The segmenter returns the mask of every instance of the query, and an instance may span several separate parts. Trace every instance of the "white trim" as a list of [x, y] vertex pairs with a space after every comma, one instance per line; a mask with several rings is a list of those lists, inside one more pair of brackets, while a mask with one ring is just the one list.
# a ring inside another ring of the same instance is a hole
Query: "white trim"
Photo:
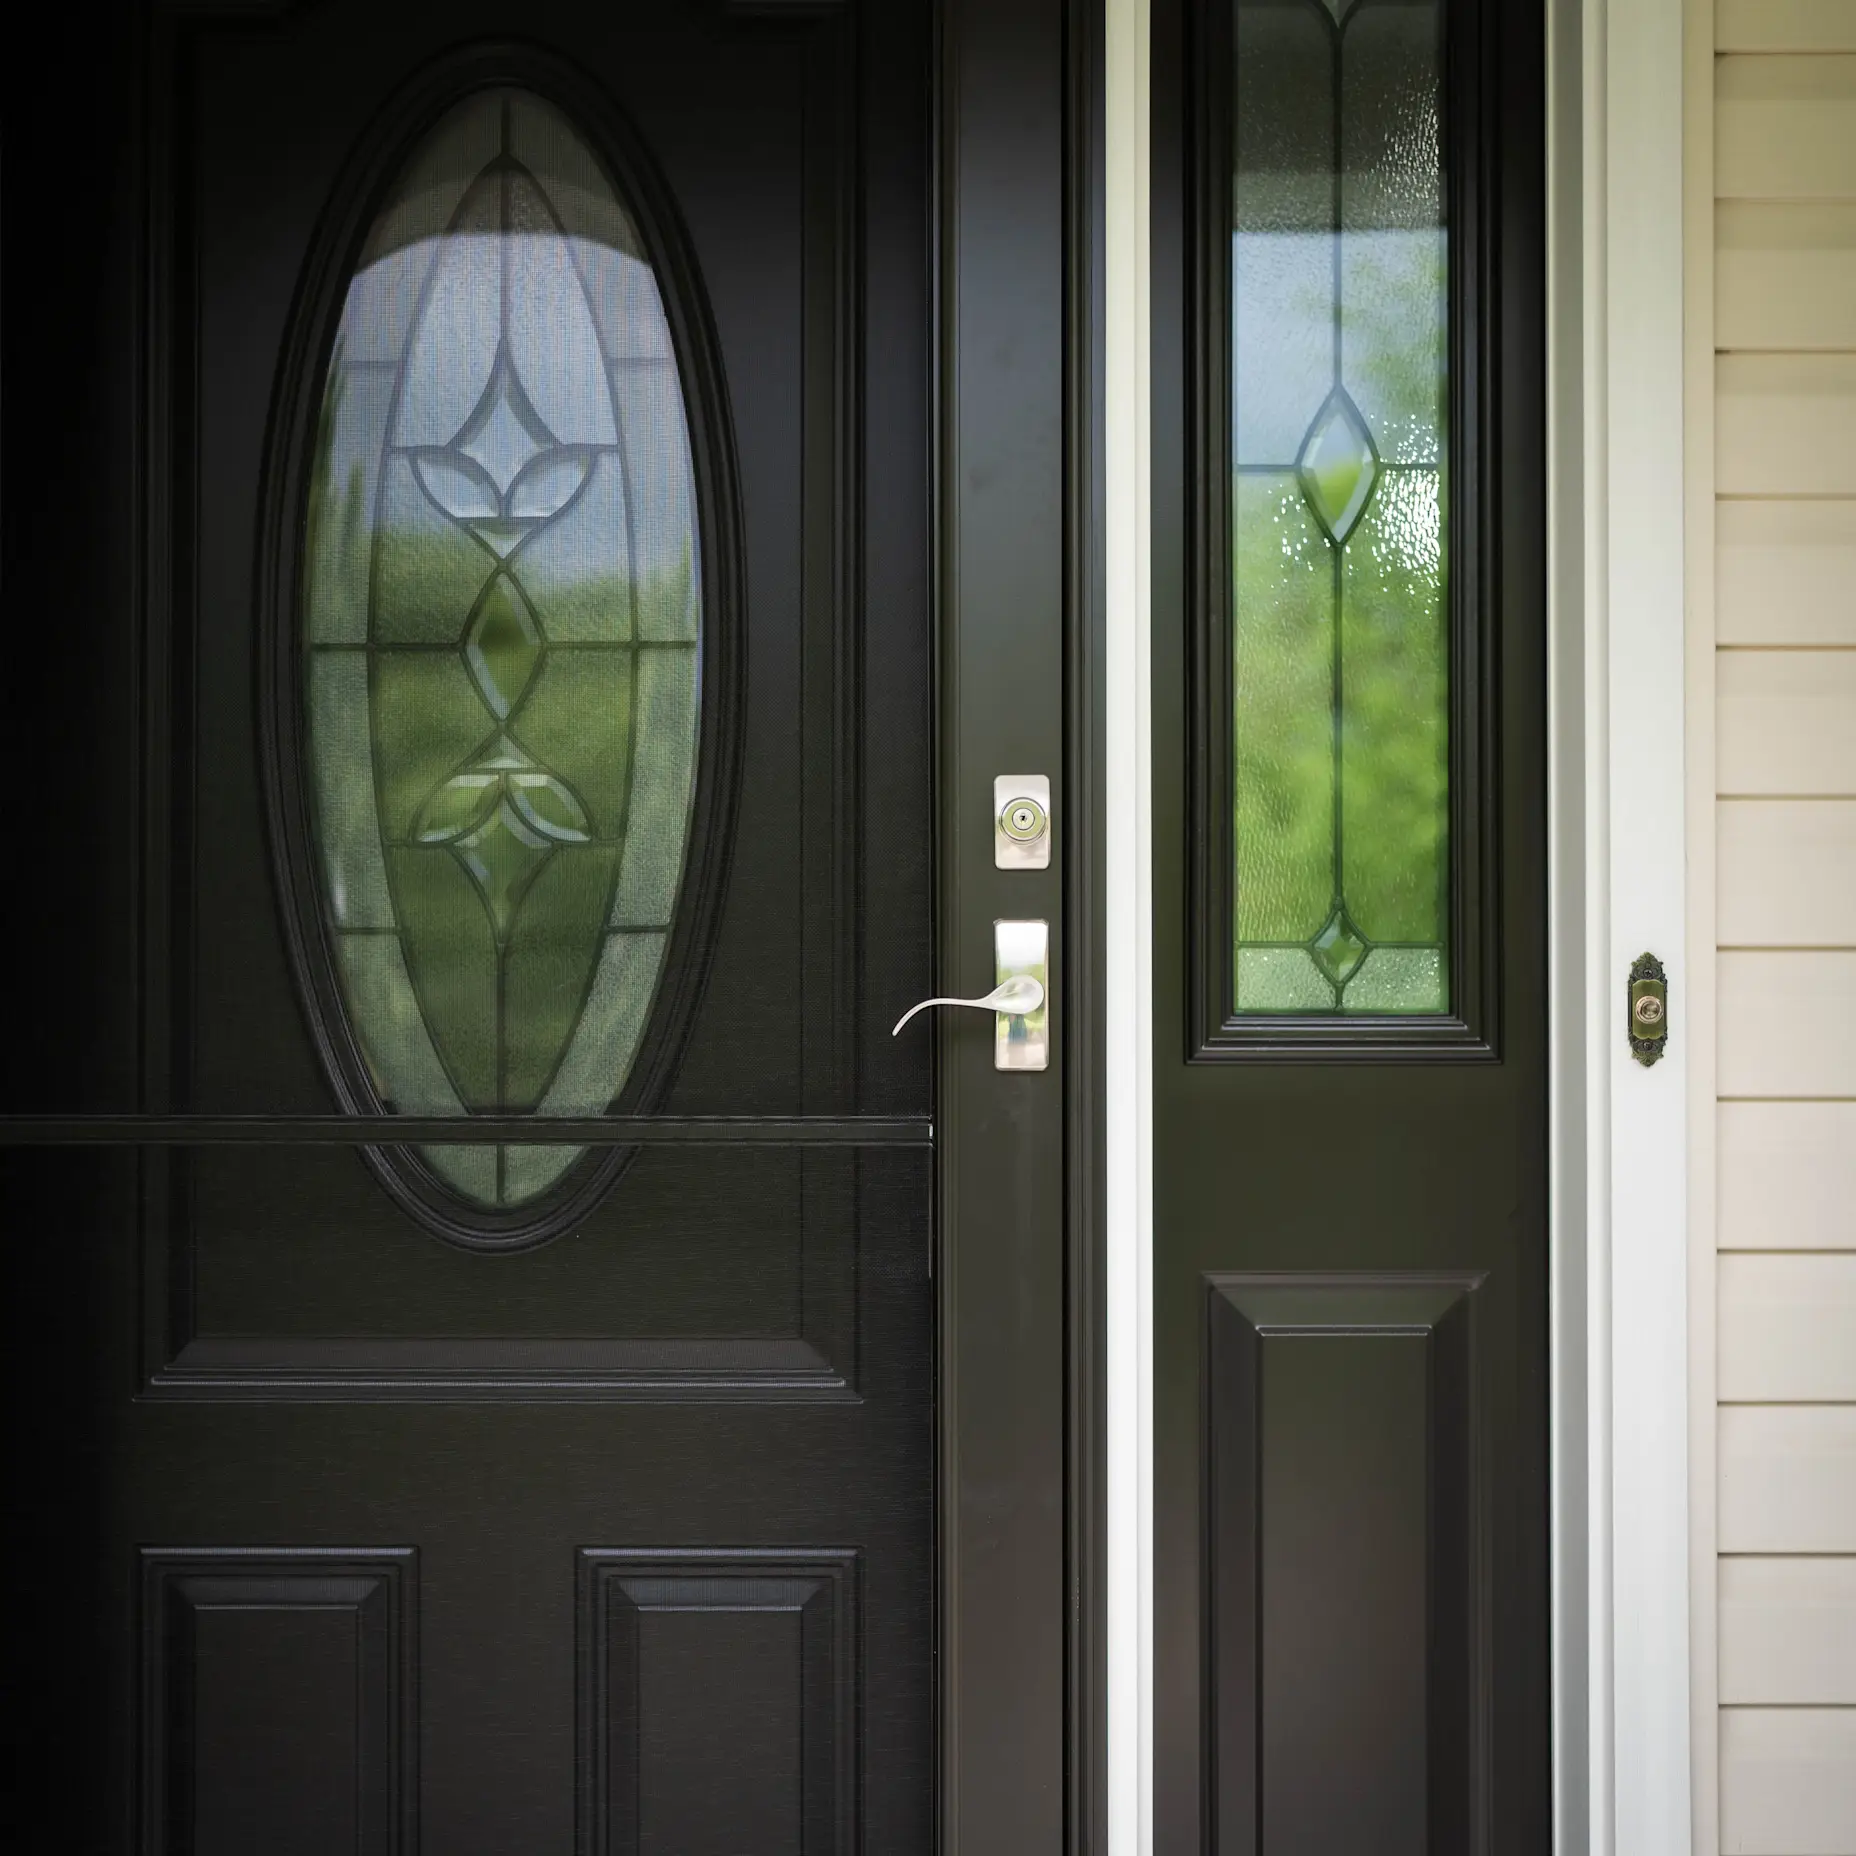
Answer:
[[1685, 731], [1688, 872], [1686, 1028], [1688, 1139], [1690, 1723], [1692, 1843], [1709, 1856], [1720, 1848], [1719, 1803], [1716, 1325], [1716, 1051], [1715, 484], [1714, 455], [1715, 331], [1714, 0], [1685, 0], [1687, 40], [1684, 48], [1685, 286], [1684, 327], [1685, 427], [1684, 431], [1686, 680]]
[[[1684, 0], [1585, 0], [1583, 183], [1586, 213], [1583, 350], [1587, 736], [1585, 741], [1586, 1027], [1588, 1473], [1590, 1850], [1624, 1856], [1689, 1856], [1692, 1829], [1688, 1479], [1688, 974], [1686, 937], [1684, 532]], [[1668, 967], [1673, 1012], [1669, 1053], [1648, 1071], [1631, 1060], [1619, 1010], [1630, 961], [1649, 949]]]
[[1105, 1274], [1107, 1847], [1116, 1856], [1146, 1856], [1152, 1847], [1151, 1118], [1152, 1092], [1152, 986], [1150, 670], [1150, 461], [1149, 0], [1105, 0], [1105, 294], [1106, 806], [1105, 1135], [1107, 1246]]

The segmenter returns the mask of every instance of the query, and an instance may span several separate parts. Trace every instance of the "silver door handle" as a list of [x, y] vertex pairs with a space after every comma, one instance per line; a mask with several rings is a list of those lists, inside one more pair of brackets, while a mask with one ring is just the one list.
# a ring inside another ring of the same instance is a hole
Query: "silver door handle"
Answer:
[[988, 994], [976, 998], [936, 997], [920, 1001], [899, 1019], [891, 1035], [897, 1035], [911, 1019], [932, 1006], [952, 1006], [995, 1013], [994, 1068], [1003, 1071], [1045, 1071], [1049, 1064], [1050, 1041], [1047, 1002], [1049, 930], [1045, 920], [996, 920], [994, 924], [995, 974], [998, 982]]
[[919, 1002], [904, 1013], [892, 1030], [892, 1036], [898, 1035], [911, 1018], [931, 1007], [948, 1006], [997, 1012], [1010, 1016], [1024, 1016], [1037, 1011], [1044, 1004], [1045, 990], [1040, 980], [1028, 974], [1018, 974], [1003, 980], [988, 994], [976, 998], [932, 997]]

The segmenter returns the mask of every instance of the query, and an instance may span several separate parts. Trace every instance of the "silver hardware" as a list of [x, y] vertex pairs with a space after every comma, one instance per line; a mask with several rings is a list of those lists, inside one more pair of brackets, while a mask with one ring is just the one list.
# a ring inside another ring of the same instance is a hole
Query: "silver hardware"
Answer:
[[1051, 852], [1049, 821], [1050, 781], [1047, 775], [1009, 775], [995, 777], [993, 795], [995, 822], [995, 867], [1002, 869], [1048, 869]]
[[1000, 1071], [1044, 1071], [1049, 1065], [1048, 1005], [1047, 1001], [1048, 923], [1042, 920], [1031, 921], [995, 920], [995, 968], [998, 984], [985, 995], [973, 998], [938, 996], [916, 1003], [897, 1022], [891, 1034], [896, 1036], [913, 1017], [932, 1006], [953, 1006], [995, 1013], [994, 1065]]

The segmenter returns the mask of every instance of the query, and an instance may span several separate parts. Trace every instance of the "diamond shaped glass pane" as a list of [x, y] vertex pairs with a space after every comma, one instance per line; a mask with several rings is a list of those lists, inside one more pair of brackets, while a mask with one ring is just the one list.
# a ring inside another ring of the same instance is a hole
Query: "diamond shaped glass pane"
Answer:
[[1343, 910], [1338, 910], [1314, 940], [1311, 950], [1314, 959], [1326, 975], [1337, 984], [1342, 984], [1354, 973], [1368, 952], [1367, 945]]
[[465, 654], [470, 673], [484, 699], [498, 719], [506, 718], [519, 702], [539, 667], [544, 646], [535, 619], [519, 590], [505, 573], [494, 576], [469, 627]]
[[1298, 459], [1297, 469], [1303, 492], [1318, 520], [1336, 543], [1345, 543], [1365, 511], [1379, 471], [1378, 459], [1364, 423], [1348, 395], [1337, 387], [1317, 416]]

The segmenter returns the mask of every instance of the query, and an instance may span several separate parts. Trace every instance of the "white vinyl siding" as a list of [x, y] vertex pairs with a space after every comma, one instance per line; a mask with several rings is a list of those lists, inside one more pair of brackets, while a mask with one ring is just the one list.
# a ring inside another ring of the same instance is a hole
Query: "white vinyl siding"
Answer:
[[1720, 1849], [1729, 1856], [1856, 1856], [1856, 0], [1717, 0], [1714, 135], [1716, 1089], [1716, 1489]]

